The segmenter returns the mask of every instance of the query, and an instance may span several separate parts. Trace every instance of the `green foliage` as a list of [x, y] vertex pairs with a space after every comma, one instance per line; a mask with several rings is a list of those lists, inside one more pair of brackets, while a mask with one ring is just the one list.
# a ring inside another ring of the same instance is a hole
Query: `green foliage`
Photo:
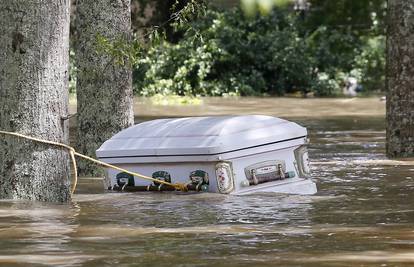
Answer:
[[97, 47], [96, 48], [97, 52], [103, 56], [107, 55], [111, 57], [111, 61], [107, 64], [113, 64], [124, 65], [128, 64], [132, 66], [138, 64], [137, 59], [141, 49], [141, 45], [137, 42], [131, 42], [125, 38], [119, 38], [115, 40], [110, 40], [103, 36], [97, 33], [96, 38], [96, 43]]
[[372, 37], [367, 39], [361, 53], [357, 56], [355, 61], [354, 70], [361, 74], [359, 78], [361, 83], [366, 89], [366, 91], [380, 90], [384, 90], [385, 78], [385, 37], [380, 35], [381, 36]]
[[[111, 60], [109, 64], [118, 64], [123, 65], [127, 64], [132, 66], [137, 65], [140, 58], [141, 51], [144, 46], [143, 44], [148, 40], [150, 46], [158, 46], [166, 37], [165, 26], [170, 25], [177, 29], [185, 27], [189, 30], [191, 29], [189, 22], [198, 18], [205, 11], [205, 5], [203, 0], [189, 0], [183, 1], [175, 0], [171, 8], [172, 15], [168, 20], [159, 25], [150, 28], [144, 35], [139, 37], [135, 33], [133, 40], [130, 40], [129, 36], [125, 37], [121, 37], [114, 40], [111, 40], [99, 34], [96, 35], [96, 51], [103, 56], [109, 56]], [[176, 10], [182, 2], [187, 3], [181, 9]], [[141, 4], [148, 5], [148, 0], [141, 0]]]
[[342, 32], [351, 31], [359, 36], [378, 35], [384, 35], [386, 27], [386, 18], [387, 0], [338, 0], [334, 1], [324, 0], [307, 0], [310, 4], [310, 9], [304, 22], [304, 27], [311, 33], [321, 26], [324, 26]]
[[341, 81], [348, 76], [352, 76], [358, 79], [365, 91], [384, 90], [385, 58], [385, 43], [386, 15], [387, 1], [383, 0], [361, 0], [357, 1], [347, 0], [334, 1], [318, 0], [309, 0], [311, 8], [306, 17], [300, 25], [301, 31], [308, 36], [308, 43], [319, 63], [317, 68], [321, 71], [327, 73], [330, 78], [338, 81], [340, 86], [342, 86]]
[[[96, 39], [98, 53], [111, 57], [109, 64], [130, 64], [135, 68], [134, 83], [135, 92], [144, 96], [177, 95], [182, 96], [265, 95], [280, 95], [298, 92], [313, 92], [321, 96], [330, 96], [340, 94], [346, 78], [350, 76], [358, 78], [366, 91], [383, 89], [385, 62], [385, 43], [382, 28], [384, 17], [384, 0], [363, 0], [359, 2], [343, 0], [336, 3], [327, 1], [315, 0], [310, 1], [315, 10], [306, 15], [293, 11], [292, 1], [278, 1], [268, 0], [269, 7], [275, 4], [279, 7], [263, 12], [261, 5], [267, 1], [246, 0], [242, 4], [254, 4], [256, 12], [246, 14], [246, 8], [221, 11], [206, 9], [204, 2], [200, 0], [170, 1], [171, 15], [168, 20], [146, 31], [132, 42], [124, 39], [110, 40], [98, 35]], [[76, 71], [72, 63], [70, 76], [71, 91], [75, 91]], [[167, 36], [165, 26], [169, 26], [179, 38], [173, 40]], [[256, 14], [257, 10], [267, 15]], [[341, 11], [347, 18], [339, 16]]]
[[195, 20], [188, 20], [175, 27], [182, 34], [182, 38], [176, 43], [161, 41], [149, 47], [137, 62], [135, 73], [135, 92], [147, 97], [158, 94], [167, 95], [173, 94], [191, 96], [198, 95], [202, 96], [209, 95], [217, 96], [228, 95], [280, 95], [299, 91], [304, 93], [313, 92], [320, 96], [340, 94], [346, 77], [352, 76], [360, 79], [366, 89], [380, 89], [384, 67], [384, 41], [381, 35], [366, 36], [350, 27], [340, 28], [321, 25], [310, 31], [307, 22], [287, 7], [274, 9], [266, 16], [257, 15], [252, 17], [238, 9], [221, 12], [209, 9], [204, 16]]
[[186, 31], [181, 41], [176, 44], [165, 42], [150, 48], [137, 66], [136, 76], [136, 91], [145, 96], [157, 94], [198, 95], [247, 95], [280, 94], [294, 90], [308, 90], [315, 78], [312, 67], [314, 65], [303, 41], [297, 34], [295, 27], [288, 16], [284, 14], [249, 19], [239, 10], [220, 12], [209, 10], [205, 18], [192, 23], [190, 31]]
[[202, 0], [132, 0], [131, 3], [132, 27], [134, 32], [138, 33], [138, 35], [151, 36], [154, 29], [163, 31], [165, 38], [171, 41], [175, 40], [181, 36], [175, 36], [174, 27], [175, 24], [195, 19], [203, 12], [206, 1]]

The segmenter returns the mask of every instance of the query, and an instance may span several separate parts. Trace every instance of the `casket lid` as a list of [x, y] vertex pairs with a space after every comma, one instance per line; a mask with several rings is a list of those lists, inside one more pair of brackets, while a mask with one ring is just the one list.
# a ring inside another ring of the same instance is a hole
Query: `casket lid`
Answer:
[[150, 156], [171, 156], [194, 155], [215, 155], [270, 144], [306, 137], [307, 133], [306, 128], [302, 127], [295, 123], [275, 117], [259, 115], [249, 115], [247, 116], [190, 117], [191, 118], [166, 119], [160, 119], [141, 123], [133, 126], [118, 133], [104, 143], [96, 152], [99, 158]]

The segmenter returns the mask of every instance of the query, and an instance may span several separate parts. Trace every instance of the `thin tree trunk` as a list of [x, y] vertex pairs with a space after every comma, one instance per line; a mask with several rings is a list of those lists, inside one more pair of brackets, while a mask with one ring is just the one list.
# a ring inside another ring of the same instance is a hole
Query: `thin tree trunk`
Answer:
[[[122, 41], [129, 42], [131, 38], [131, 27], [130, 0], [102, 0], [98, 1], [84, 0], [78, 0], [76, 21], [77, 33], [76, 55], [77, 75], [77, 118], [78, 124], [77, 151], [94, 157], [96, 149], [106, 140], [119, 131], [133, 124], [132, 95], [132, 73], [129, 65], [116, 63], [112, 55], [107, 55], [99, 51], [100, 45], [97, 41], [97, 35], [102, 36], [112, 43]], [[81, 175], [100, 175], [101, 171], [95, 165], [84, 161], [79, 163], [79, 170]]]
[[414, 0], [388, 0], [388, 15], [387, 52], [387, 80], [386, 84], [388, 93], [387, 98], [387, 132], [386, 149], [388, 157], [414, 157]]
[[[52, 0], [2, 0], [0, 6], [0, 129], [15, 132], [64, 143], [68, 143], [68, 132], [67, 121], [61, 119], [68, 115], [68, 78], [69, 34], [69, 0], [56, 1]], [[60, 149], [10, 137], [0, 136], [0, 198], [40, 200], [44, 201], [61, 202], [70, 200], [70, 181], [69, 158], [67, 152]]]

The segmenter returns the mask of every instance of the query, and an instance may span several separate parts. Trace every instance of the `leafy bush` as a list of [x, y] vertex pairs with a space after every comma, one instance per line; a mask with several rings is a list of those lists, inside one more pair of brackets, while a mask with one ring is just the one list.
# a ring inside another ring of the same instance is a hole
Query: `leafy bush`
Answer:
[[312, 63], [308, 55], [304, 44], [286, 15], [282, 14], [256, 18], [256, 19], [245, 18], [242, 12], [235, 10], [222, 13], [209, 10], [205, 19], [193, 23], [191, 30], [186, 32], [182, 40], [175, 44], [164, 42], [150, 48], [145, 55], [138, 63], [136, 75], [136, 89], [143, 96], [159, 94], [198, 95], [214, 95], [233, 94], [240, 95], [281, 94], [294, 90], [307, 90], [311, 83], [312, 75]]
[[356, 61], [354, 66], [355, 70], [361, 74], [359, 78], [362, 84], [366, 91], [380, 91], [384, 90], [385, 78], [385, 36], [376, 36], [367, 39], [361, 53], [356, 57]]
[[314, 92], [318, 95], [335, 95], [341, 92], [344, 77], [357, 73], [368, 88], [376, 87], [381, 79], [377, 78], [383, 74], [384, 56], [381, 46], [384, 41], [379, 38], [368, 41], [346, 29], [331, 29], [323, 25], [310, 33], [304, 33], [300, 19], [294, 14], [285, 9], [276, 9], [266, 16], [249, 17], [237, 9], [222, 12], [209, 9], [203, 18], [192, 22], [188, 25], [178, 27], [183, 37], [176, 43], [162, 41], [150, 46], [137, 61], [134, 78], [135, 92], [144, 96], [177, 94], [189, 96], [198, 95], [202, 96], [243, 95], [279, 95], [296, 92]]

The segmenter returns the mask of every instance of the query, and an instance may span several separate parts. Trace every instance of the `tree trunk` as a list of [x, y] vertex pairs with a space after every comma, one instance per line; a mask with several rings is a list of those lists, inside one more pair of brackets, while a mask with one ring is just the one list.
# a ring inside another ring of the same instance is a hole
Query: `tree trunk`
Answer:
[[[68, 115], [68, 78], [69, 34], [69, 0], [56, 1], [52, 0], [2, 0], [0, 7], [0, 129], [24, 134], [58, 142], [68, 143], [68, 133], [67, 120], [61, 119]], [[0, 198], [39, 200], [43, 201], [62, 202], [70, 200], [70, 174], [68, 153], [61, 149], [0, 135]]]
[[387, 98], [387, 132], [386, 149], [388, 157], [414, 157], [414, 0], [388, 0], [388, 17], [387, 48], [387, 80], [386, 84], [388, 93]]
[[[128, 43], [131, 39], [131, 27], [130, 0], [102, 0], [98, 1], [84, 0], [78, 0], [76, 21], [77, 31], [76, 57], [77, 73], [77, 119], [78, 123], [77, 150], [81, 153], [94, 157], [96, 149], [105, 141], [119, 131], [133, 124], [133, 117], [132, 74], [130, 65], [116, 63], [113, 56], [98, 51], [101, 45], [97, 41], [97, 36], [102, 36], [110, 42], [117, 42], [121, 40]], [[79, 163], [80, 175], [102, 175], [101, 170], [93, 164], [83, 161]]]

